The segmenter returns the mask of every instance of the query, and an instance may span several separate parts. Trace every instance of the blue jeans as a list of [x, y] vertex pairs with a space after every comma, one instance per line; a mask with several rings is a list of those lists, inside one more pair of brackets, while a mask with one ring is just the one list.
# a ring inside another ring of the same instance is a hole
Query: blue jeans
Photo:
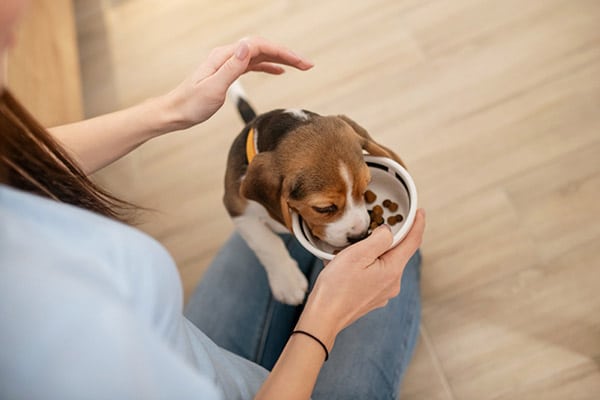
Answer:
[[[185, 315], [217, 344], [270, 370], [276, 362], [292, 331], [302, 310], [302, 306], [288, 306], [275, 301], [271, 295], [265, 271], [253, 252], [238, 234], [234, 234], [222, 248], [204, 275], [186, 307]], [[400, 383], [415, 348], [419, 330], [420, 314], [420, 255], [418, 251], [410, 260], [403, 275], [400, 295], [390, 301], [386, 307], [371, 312], [341, 332], [337, 338], [329, 359], [323, 366], [313, 393], [313, 399], [397, 399]], [[311, 288], [323, 266], [322, 262], [309, 253], [290, 235], [282, 235], [289, 251], [309, 280]]]

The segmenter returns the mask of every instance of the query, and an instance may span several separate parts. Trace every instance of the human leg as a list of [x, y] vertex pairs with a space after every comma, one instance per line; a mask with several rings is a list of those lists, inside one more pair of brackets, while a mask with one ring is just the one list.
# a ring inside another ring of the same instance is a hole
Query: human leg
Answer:
[[[288, 339], [302, 309], [281, 304], [272, 298], [264, 269], [240, 236], [234, 235], [224, 246], [209, 268], [186, 308], [186, 316], [219, 345], [271, 369]], [[313, 394], [313, 399], [362, 399], [395, 398], [402, 378], [412, 356], [418, 335], [420, 316], [420, 255], [418, 251], [408, 263], [403, 274], [401, 293], [384, 307], [368, 314], [340, 333], [329, 359], [323, 366]], [[305, 251], [291, 236], [286, 236], [287, 245], [312, 285], [322, 268], [322, 263]]]
[[326, 399], [330, 400], [341, 399], [396, 399], [401, 380], [411, 359], [418, 337], [420, 318], [420, 255], [418, 251], [408, 263], [403, 274], [401, 292], [383, 308], [372, 311], [341, 332], [337, 338], [329, 359], [322, 368], [313, 393], [313, 400]]
[[[265, 271], [253, 252], [236, 232], [223, 246], [205, 273], [187, 305], [185, 311], [186, 317], [197, 326], [218, 345], [243, 357], [256, 362], [268, 369], [272, 368], [283, 348], [302, 310], [301, 307], [289, 306], [278, 302], [272, 297]], [[291, 235], [282, 235], [290, 254], [298, 263], [302, 271], [307, 275], [321, 262], [301, 247]]]

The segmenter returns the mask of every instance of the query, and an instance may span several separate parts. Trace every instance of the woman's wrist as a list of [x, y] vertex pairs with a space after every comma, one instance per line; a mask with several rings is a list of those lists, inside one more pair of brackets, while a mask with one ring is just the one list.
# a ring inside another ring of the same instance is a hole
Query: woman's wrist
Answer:
[[144, 118], [148, 124], [149, 139], [171, 132], [188, 128], [191, 125], [184, 119], [179, 111], [177, 101], [170, 93], [148, 99], [138, 106], [142, 107]]
[[295, 330], [303, 330], [317, 337], [327, 348], [330, 352], [334, 345], [337, 334], [341, 331], [342, 327], [338, 318], [336, 318], [329, 305], [322, 301], [321, 296], [314, 290], [309, 297], [302, 313], [296, 325]]

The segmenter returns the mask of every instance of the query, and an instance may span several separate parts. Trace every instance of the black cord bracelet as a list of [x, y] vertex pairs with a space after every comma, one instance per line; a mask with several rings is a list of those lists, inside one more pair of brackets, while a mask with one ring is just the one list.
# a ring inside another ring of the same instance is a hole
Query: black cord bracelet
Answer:
[[329, 352], [327, 348], [323, 342], [315, 336], [305, 331], [301, 330], [294, 330], [291, 334], [291, 335], [298, 334], [302, 334], [307, 336], [313, 339], [320, 344], [325, 352], [325, 361], [327, 361], [329, 357]]

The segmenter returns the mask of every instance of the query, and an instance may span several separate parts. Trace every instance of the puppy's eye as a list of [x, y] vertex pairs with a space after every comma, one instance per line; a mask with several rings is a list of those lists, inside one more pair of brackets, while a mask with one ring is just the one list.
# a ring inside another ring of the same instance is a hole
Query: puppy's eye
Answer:
[[337, 211], [338, 207], [334, 204], [331, 205], [326, 207], [319, 207], [313, 206], [313, 209], [317, 212], [323, 214], [331, 214]]

